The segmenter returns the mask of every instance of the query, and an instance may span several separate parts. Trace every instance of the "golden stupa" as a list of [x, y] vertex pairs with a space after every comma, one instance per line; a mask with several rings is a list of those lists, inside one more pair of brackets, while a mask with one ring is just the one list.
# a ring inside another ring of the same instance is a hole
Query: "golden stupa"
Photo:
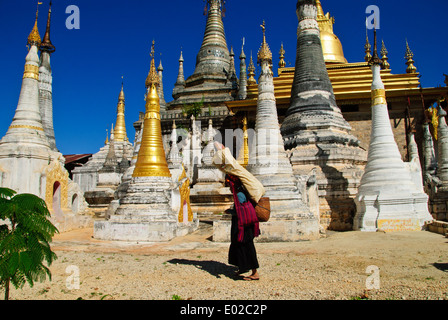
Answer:
[[158, 97], [157, 89], [159, 85], [159, 78], [155, 67], [154, 54], [154, 41], [153, 41], [151, 53], [151, 65], [149, 74], [146, 83], [149, 89], [146, 98], [146, 110], [144, 119], [143, 130], [141, 145], [136, 164], [133, 175], [133, 177], [171, 177], [166, 158], [162, 138], [159, 95]]
[[34, 46], [38, 46], [42, 43], [41, 38], [38, 29], [38, 23], [39, 5], [43, 4], [40, 2], [38, 2], [37, 7], [35, 23], [31, 32], [28, 37], [27, 43], [29, 46], [36, 45]]
[[334, 17], [330, 17], [330, 13], [324, 14], [324, 12], [320, 0], [316, 0], [317, 10], [317, 21], [319, 26], [320, 32], [321, 43], [324, 56], [325, 63], [348, 63], [344, 55], [342, 45], [338, 37], [334, 34], [333, 30], [333, 26], [335, 22]]
[[117, 107], [117, 115], [115, 128], [114, 133], [114, 137], [115, 141], [127, 141], [128, 139], [126, 131], [125, 118], [125, 105], [124, 86], [122, 82], [122, 87], [119, 95]]

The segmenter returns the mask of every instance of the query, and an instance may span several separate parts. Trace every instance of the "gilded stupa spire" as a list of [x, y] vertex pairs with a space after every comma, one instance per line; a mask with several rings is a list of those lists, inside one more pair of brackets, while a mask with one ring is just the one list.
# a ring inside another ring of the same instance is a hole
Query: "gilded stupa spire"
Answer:
[[251, 55], [250, 62], [248, 68], [248, 77], [247, 84], [249, 85], [253, 85], [257, 83], [255, 77], [255, 65], [253, 59], [252, 53], [251, 51]]
[[284, 56], [286, 52], [285, 51], [283, 46], [283, 42], [281, 45], [281, 48], [279, 52], [280, 57], [279, 64], [279, 68], [284, 68], [286, 65], [286, 63], [284, 59], [285, 59], [285, 56]]
[[160, 116], [160, 102], [157, 90], [159, 85], [159, 78], [156, 70], [154, 58], [154, 42], [153, 40], [151, 51], [151, 65], [149, 74], [146, 83], [149, 90], [146, 96], [146, 110], [144, 119], [142, 139], [140, 149], [134, 171], [133, 177], [171, 177], [167, 162], [163, 144]]
[[261, 65], [262, 61], [266, 61], [270, 64], [272, 64], [272, 53], [266, 41], [266, 30], [265, 21], [263, 21], [263, 23], [261, 26], [263, 33], [263, 40], [262, 44], [258, 53], [258, 64]]
[[407, 73], [416, 73], [417, 69], [414, 65], [415, 61], [413, 59], [414, 55], [409, 46], [409, 44], [407, 40], [406, 41], [406, 55], [405, 53], [406, 65], [408, 66], [406, 70]]
[[125, 118], [125, 102], [124, 87], [124, 83], [122, 82], [121, 90], [119, 94], [117, 108], [117, 115], [115, 128], [114, 133], [114, 140], [117, 142], [123, 142], [128, 140], [126, 131]]
[[[156, 84], [157, 87], [159, 84], [159, 79], [158, 74], [155, 67], [154, 54], [154, 46], [155, 42], [153, 39], [150, 56], [151, 58], [151, 63], [150, 70], [147, 77], [146, 82], [146, 88], [148, 89], [154, 84]], [[183, 62], [182, 56], [181, 54], [181, 59]]]
[[317, 14], [317, 18], [319, 19], [323, 19], [325, 16], [320, 0], [316, 0]]
[[52, 53], [56, 50], [54, 46], [51, 42], [50, 37], [50, 33], [51, 17], [52, 9], [51, 11], [52, 2], [50, 1], [49, 9], [48, 14], [46, 30], [42, 43], [40, 45], [40, 50], [44, 52]]
[[368, 36], [367, 29], [366, 32], [366, 43], [364, 47], [365, 51], [365, 61], [368, 62], [372, 59], [371, 48], [371, 47]]
[[30, 46], [36, 45], [38, 48], [41, 43], [41, 38], [38, 29], [38, 21], [39, 5], [43, 4], [41, 3], [43, 2], [38, 2], [37, 5], [36, 17], [34, 26], [31, 32], [28, 37], [27, 44]]
[[385, 46], [384, 39], [382, 42], [381, 54], [382, 56], [382, 68], [386, 70], [388, 70], [390, 69], [390, 65], [388, 61], [388, 52]]
[[105, 145], [109, 144], [109, 138], [108, 129], [106, 129], [106, 136]]

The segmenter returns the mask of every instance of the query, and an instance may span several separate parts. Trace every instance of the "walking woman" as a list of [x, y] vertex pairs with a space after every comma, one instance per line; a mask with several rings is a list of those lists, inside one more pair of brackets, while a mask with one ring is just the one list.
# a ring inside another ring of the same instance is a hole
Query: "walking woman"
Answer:
[[259, 280], [260, 278], [258, 271], [259, 265], [256, 251], [254, 243], [254, 238], [260, 235], [259, 223], [253, 206], [249, 198], [247, 193], [238, 177], [230, 175], [226, 175], [226, 186], [230, 187], [234, 198], [234, 207], [231, 211], [232, 215], [231, 236], [231, 242], [229, 250], [228, 263], [238, 267], [237, 275], [242, 275], [250, 271], [253, 272], [248, 276], [242, 278], [247, 281]]

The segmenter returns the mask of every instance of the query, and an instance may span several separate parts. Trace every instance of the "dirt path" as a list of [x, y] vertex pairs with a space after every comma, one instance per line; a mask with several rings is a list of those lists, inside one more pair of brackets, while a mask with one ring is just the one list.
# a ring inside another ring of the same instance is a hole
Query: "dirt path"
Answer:
[[[448, 239], [438, 234], [426, 232], [392, 233], [365, 233], [359, 232], [329, 233], [326, 238], [310, 242], [288, 243], [256, 243], [260, 267], [261, 281], [247, 282], [237, 279], [233, 275], [235, 268], [227, 264], [228, 244], [210, 242], [211, 225], [202, 223], [200, 229], [194, 233], [162, 244], [148, 243], [131, 243], [100, 241], [92, 238], [93, 229], [85, 229], [56, 235], [52, 247], [59, 257], [50, 268], [53, 276], [52, 281], [36, 284], [33, 289], [26, 286], [21, 290], [11, 290], [11, 299], [64, 300], [82, 299], [147, 300], [191, 299], [196, 300], [290, 300], [329, 299], [333, 300], [362, 299], [448, 299]], [[79, 288], [75, 277], [79, 273]]]

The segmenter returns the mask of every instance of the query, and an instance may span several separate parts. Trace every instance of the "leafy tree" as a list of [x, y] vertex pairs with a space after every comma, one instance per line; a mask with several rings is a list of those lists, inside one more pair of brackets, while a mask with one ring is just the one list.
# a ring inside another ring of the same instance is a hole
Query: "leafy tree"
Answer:
[[5, 300], [9, 300], [9, 287], [11, 283], [17, 289], [23, 287], [27, 281], [32, 288], [35, 281], [45, 281], [47, 274], [51, 281], [51, 273], [48, 267], [44, 265], [44, 259], [49, 267], [57, 257], [51, 250], [50, 243], [54, 234], [58, 232], [57, 228], [48, 220], [50, 213], [44, 200], [32, 194], [20, 194], [10, 189], [0, 187], [0, 284], [5, 290]]

